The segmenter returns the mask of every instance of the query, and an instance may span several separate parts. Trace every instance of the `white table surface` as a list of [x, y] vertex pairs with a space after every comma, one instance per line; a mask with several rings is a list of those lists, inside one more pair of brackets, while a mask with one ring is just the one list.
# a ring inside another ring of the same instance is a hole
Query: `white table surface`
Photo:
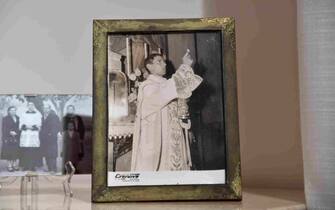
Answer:
[[143, 202], [121, 203], [111, 203], [97, 204], [91, 203], [91, 175], [74, 175], [72, 182], [74, 196], [71, 198], [64, 196], [61, 183], [59, 180], [51, 182], [41, 176], [39, 179], [39, 193], [35, 196], [28, 195], [26, 196], [20, 196], [20, 177], [13, 184], [3, 187], [0, 191], [0, 210], [14, 210], [18, 209], [31, 210], [58, 210], [62, 209], [73, 210], [84, 210], [88, 209], [99, 210], [136, 210], [168, 210], [176, 209], [180, 210], [197, 209], [201, 210], [214, 209], [226, 210], [230, 209], [243, 210], [254, 210], [269, 209], [282, 210], [286, 209], [293, 210], [301, 210], [306, 209], [303, 190], [275, 189], [261, 189], [251, 188], [243, 189], [243, 201], [239, 202], [210, 201], [180, 202]]

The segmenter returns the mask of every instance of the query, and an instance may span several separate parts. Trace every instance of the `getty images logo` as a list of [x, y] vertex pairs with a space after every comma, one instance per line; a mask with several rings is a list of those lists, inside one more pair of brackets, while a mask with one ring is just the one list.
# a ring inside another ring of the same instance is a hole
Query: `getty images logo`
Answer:
[[122, 174], [118, 173], [115, 175], [115, 179], [118, 180], [122, 181], [123, 182], [138, 182], [139, 180], [139, 178], [140, 174], [138, 173], [134, 173]]

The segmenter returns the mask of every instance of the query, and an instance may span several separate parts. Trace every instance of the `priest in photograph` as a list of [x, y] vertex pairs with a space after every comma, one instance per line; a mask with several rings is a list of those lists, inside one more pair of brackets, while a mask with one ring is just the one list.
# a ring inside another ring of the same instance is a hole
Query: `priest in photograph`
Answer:
[[169, 80], [163, 77], [166, 73], [166, 62], [161, 54], [151, 54], [145, 60], [144, 65], [150, 74], [146, 80], [140, 84], [138, 91], [138, 97], [132, 151], [131, 171], [163, 171], [186, 170], [190, 170], [192, 163], [189, 148], [189, 141], [184, 134], [180, 119], [178, 115], [178, 99], [184, 100], [191, 97], [193, 91], [199, 86], [202, 81], [201, 76], [195, 75], [191, 66], [193, 61], [188, 50], [183, 59], [183, 63], [175, 72]]

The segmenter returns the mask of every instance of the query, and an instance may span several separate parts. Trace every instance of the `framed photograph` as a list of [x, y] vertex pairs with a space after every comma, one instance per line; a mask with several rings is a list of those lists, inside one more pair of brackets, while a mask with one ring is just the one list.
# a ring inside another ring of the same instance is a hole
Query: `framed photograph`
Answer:
[[187, 200], [242, 200], [237, 99], [235, 52], [235, 35], [234, 20], [230, 18], [204, 18], [199, 19], [119, 20], [94, 20], [93, 25], [93, 137], [93, 157], [92, 202]]
[[75, 168], [77, 173], [91, 173], [92, 145], [92, 96], [86, 95], [55, 95], [8, 94], [0, 96], [0, 177], [19, 176], [23, 176], [34, 173], [40, 175], [61, 175], [65, 174], [65, 163], [71, 161]]

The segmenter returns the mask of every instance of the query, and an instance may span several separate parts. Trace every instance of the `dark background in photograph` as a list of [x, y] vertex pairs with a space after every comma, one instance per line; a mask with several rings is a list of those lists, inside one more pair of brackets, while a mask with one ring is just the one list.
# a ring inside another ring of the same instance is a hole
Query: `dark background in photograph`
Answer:
[[[167, 69], [166, 78], [170, 78], [171, 76], [182, 63], [182, 58], [188, 48], [194, 61], [193, 66], [195, 73], [203, 78], [203, 82], [193, 93], [188, 104], [192, 125], [191, 130], [194, 136], [191, 144], [192, 170], [204, 170], [225, 169], [226, 165], [225, 143], [223, 89], [221, 34], [219, 31], [204, 31], [202, 32], [192, 32], [156, 34], [132, 34], [128, 36], [133, 40], [131, 47], [132, 53], [132, 69], [143, 69], [144, 48], [142, 43], [147, 43], [150, 53], [162, 52], [166, 57]], [[111, 34], [109, 37], [109, 50], [126, 60], [126, 35], [117, 35]], [[121, 154], [115, 162], [116, 166], [116, 171], [125, 170], [129, 170], [130, 164], [131, 152]], [[124, 121], [133, 122], [136, 111], [136, 105], [129, 103], [129, 114]], [[127, 68], [125, 62], [121, 65], [123, 73]], [[133, 82], [128, 79], [131, 86]], [[111, 167], [109, 162], [109, 169]]]

